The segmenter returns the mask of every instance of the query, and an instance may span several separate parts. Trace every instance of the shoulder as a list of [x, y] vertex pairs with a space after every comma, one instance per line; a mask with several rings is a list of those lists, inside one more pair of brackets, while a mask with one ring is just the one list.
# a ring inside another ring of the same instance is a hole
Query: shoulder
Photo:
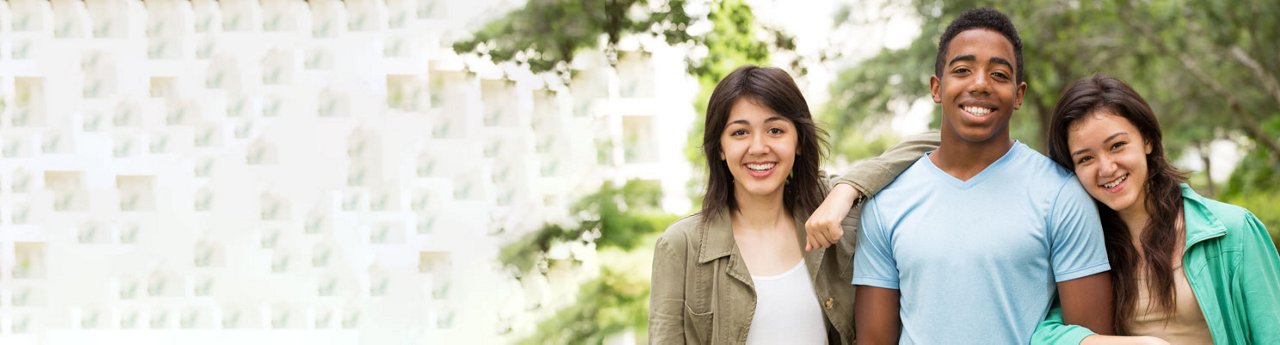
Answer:
[[932, 163], [921, 164], [921, 162], [929, 160], [929, 155], [924, 154], [912, 162], [912, 164], [895, 177], [877, 196], [885, 194], [884, 192], [891, 189], [902, 190], [910, 190], [921, 187], [929, 186], [937, 182], [928, 171]]
[[1266, 235], [1266, 230], [1260, 227], [1261, 222], [1251, 211], [1239, 206], [1202, 197], [1193, 199], [1193, 204], [1197, 204], [1202, 207], [1203, 216], [1221, 223], [1226, 230], [1228, 234], [1238, 234], [1248, 236], [1258, 235], [1259, 234]]
[[678, 220], [667, 227], [663, 234], [659, 237], [658, 246], [683, 247], [694, 244], [702, 238], [699, 234], [705, 227], [703, 223], [701, 214], [694, 214]]
[[1060, 187], [1062, 182], [1070, 181], [1074, 181], [1075, 177], [1074, 173], [1058, 164], [1046, 156], [1022, 143], [1018, 143], [1014, 149], [1018, 151], [1018, 158], [1019, 168], [1024, 169], [1032, 173], [1028, 176], [1034, 176], [1034, 179], [1041, 180], [1047, 179], [1054, 182], [1053, 187]]
[[[1184, 215], [1188, 226], [1204, 227], [1206, 229], [1195, 229], [1195, 231], [1213, 230], [1219, 227], [1226, 233], [1225, 240], [1235, 246], [1241, 246], [1252, 241], [1271, 242], [1272, 238], [1263, 224], [1251, 211], [1239, 206], [1207, 198], [1198, 194], [1187, 185], [1182, 183], [1181, 187], [1184, 201]], [[1194, 229], [1188, 228], [1187, 230], [1190, 234]]]
[[[1021, 176], [1026, 179], [1026, 185], [1036, 191], [1032, 195], [1043, 195], [1058, 200], [1067, 199], [1081, 201], [1088, 201], [1092, 199], [1080, 184], [1074, 173], [1058, 164], [1049, 158], [1019, 142], [1014, 148], [1018, 151], [1017, 168], [1025, 173]], [[1092, 203], [1086, 202], [1082, 204], [1092, 207]]]

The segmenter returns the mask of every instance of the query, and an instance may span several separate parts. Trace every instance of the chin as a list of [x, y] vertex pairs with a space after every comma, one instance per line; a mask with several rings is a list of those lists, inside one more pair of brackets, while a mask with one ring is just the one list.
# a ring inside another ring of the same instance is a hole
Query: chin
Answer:
[[781, 185], [777, 185], [773, 186], [748, 186], [745, 190], [748, 194], [756, 196], [764, 196], [776, 193], [781, 192], [783, 189]]
[[1121, 198], [1119, 199], [1114, 199], [1109, 202], [1103, 202], [1106, 206], [1117, 212], [1124, 212], [1134, 207], [1138, 206], [1136, 202], [1135, 198]]

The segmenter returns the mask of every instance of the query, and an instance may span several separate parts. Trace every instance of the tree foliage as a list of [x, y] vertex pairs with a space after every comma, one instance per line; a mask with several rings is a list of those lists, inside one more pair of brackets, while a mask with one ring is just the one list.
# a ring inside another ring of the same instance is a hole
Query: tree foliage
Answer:
[[519, 343], [525, 344], [600, 344], [608, 337], [631, 330], [642, 334], [647, 327], [649, 289], [649, 277], [605, 267], [600, 276], [583, 284], [578, 296], [578, 302], [556, 311], [554, 315], [539, 324], [534, 334]]
[[603, 35], [607, 48], [612, 49], [625, 35], [644, 33], [663, 37], [672, 44], [694, 40], [686, 31], [693, 19], [685, 12], [685, 0], [673, 0], [659, 6], [649, 6], [648, 0], [615, 0], [593, 1], [565, 0], [530, 0], [524, 7], [486, 25], [470, 39], [454, 43], [453, 47], [456, 52], [473, 52], [485, 55], [496, 61], [514, 61], [526, 64], [533, 72], [545, 72], [572, 61], [575, 53], [583, 49], [597, 48]]
[[614, 248], [629, 250], [642, 243], [645, 236], [657, 232], [676, 220], [676, 216], [660, 212], [661, 188], [654, 180], [628, 180], [623, 186], [619, 187], [610, 182], [605, 182], [597, 192], [582, 197], [570, 209], [575, 218], [566, 224], [548, 223], [503, 247], [500, 252], [499, 257], [503, 264], [521, 275], [535, 268], [547, 267], [547, 253], [555, 246], [573, 242], [592, 244], [601, 249]]
[[[757, 25], [748, 5], [739, 0], [603, 0], [591, 1], [569, 0], [530, 0], [525, 6], [485, 25], [470, 38], [452, 44], [455, 52], [479, 54], [496, 62], [515, 62], [526, 66], [535, 73], [554, 71], [567, 78], [576, 53], [597, 48], [609, 58], [610, 63], [616, 63], [616, 46], [625, 36], [644, 35], [660, 38], [670, 45], [688, 48], [691, 52], [706, 49], [707, 54], [689, 54], [689, 72], [695, 76], [719, 79], [727, 66], [766, 61], [769, 49], [794, 50], [794, 38], [779, 30]], [[710, 21], [714, 29], [706, 33], [696, 33], [689, 29], [703, 21]], [[705, 13], [688, 11], [704, 6], [711, 8]]]

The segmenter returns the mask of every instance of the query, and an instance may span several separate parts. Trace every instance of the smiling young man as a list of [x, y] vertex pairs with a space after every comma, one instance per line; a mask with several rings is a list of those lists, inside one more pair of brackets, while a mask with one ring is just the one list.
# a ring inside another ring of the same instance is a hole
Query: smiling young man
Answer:
[[925, 155], [863, 207], [853, 275], [856, 292], [855, 316], [858, 344], [979, 344], [1027, 344], [1037, 324], [1046, 316], [1057, 290], [1067, 321], [1108, 335], [1111, 331], [1111, 282], [1100, 222], [1093, 201], [1069, 171], [1009, 136], [1009, 120], [1021, 103], [1026, 87], [1022, 71], [1021, 41], [1008, 17], [992, 9], [977, 9], [964, 12], [949, 25], [942, 36], [930, 88], [934, 102], [942, 107], [941, 143], [938, 149]]

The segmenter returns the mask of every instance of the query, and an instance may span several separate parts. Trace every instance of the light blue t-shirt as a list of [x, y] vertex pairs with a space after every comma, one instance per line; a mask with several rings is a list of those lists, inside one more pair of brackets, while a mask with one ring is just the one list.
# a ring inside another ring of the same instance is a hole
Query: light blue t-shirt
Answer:
[[937, 168], [926, 154], [864, 206], [855, 259], [853, 284], [900, 290], [901, 344], [1027, 344], [1037, 324], [1046, 317], [1058, 283], [1110, 270], [1100, 220], [1092, 200], [1072, 174], [1021, 143], [1015, 143], [1009, 152], [968, 181], [962, 181]]

